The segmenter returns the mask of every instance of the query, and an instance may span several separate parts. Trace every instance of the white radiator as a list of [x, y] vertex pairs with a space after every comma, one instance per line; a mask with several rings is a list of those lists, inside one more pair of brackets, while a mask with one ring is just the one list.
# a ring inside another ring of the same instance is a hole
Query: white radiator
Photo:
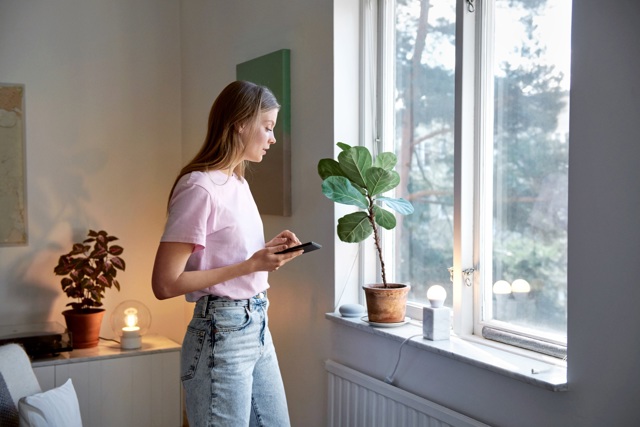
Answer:
[[329, 377], [328, 388], [328, 427], [489, 427], [484, 424], [442, 406], [356, 371], [345, 366], [329, 360], [325, 365]]

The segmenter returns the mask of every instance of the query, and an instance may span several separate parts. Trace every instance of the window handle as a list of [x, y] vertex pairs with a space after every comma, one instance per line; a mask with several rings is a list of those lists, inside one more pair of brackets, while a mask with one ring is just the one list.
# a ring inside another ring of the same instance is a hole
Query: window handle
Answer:
[[[472, 267], [462, 270], [463, 279], [466, 286], [471, 287], [473, 282], [472, 280], [473, 278], [473, 274], [476, 270]], [[450, 279], [453, 283], [453, 267], [449, 267], [448, 270], [450, 275]]]
[[461, 271], [463, 275], [463, 276], [466, 286], [471, 287], [473, 282], [473, 275], [475, 271], [476, 270], [472, 267]]

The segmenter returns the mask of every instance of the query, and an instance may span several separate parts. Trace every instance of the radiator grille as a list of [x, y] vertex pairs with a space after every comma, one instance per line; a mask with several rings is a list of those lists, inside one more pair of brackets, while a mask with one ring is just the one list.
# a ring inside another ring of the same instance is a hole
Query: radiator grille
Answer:
[[368, 376], [333, 361], [327, 361], [325, 366], [328, 373], [329, 390], [328, 407], [328, 427], [487, 427], [488, 426], [459, 413]]

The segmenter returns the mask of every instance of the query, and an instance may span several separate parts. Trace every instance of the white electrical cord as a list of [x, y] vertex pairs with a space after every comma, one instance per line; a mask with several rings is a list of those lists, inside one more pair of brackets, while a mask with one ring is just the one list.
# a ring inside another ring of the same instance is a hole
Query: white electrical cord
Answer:
[[389, 384], [393, 385], [394, 377], [399, 364], [403, 347], [408, 341], [416, 337], [421, 337], [424, 335], [420, 334], [419, 334], [408, 337], [401, 344], [398, 353], [398, 357], [394, 368], [391, 374], [386, 377], [385, 378], [385, 382]]

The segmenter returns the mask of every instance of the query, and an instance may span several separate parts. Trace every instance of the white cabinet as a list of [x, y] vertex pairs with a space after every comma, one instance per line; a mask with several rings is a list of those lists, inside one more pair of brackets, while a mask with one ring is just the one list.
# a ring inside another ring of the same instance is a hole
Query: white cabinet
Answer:
[[119, 344], [102, 340], [96, 348], [74, 350], [49, 359], [35, 360], [32, 365], [42, 389], [47, 390], [62, 385], [67, 379], [71, 378], [78, 397], [84, 427], [120, 427], [124, 426], [151, 427], [180, 427], [182, 423], [182, 405], [180, 375], [180, 345], [166, 338], [159, 336], [144, 336], [142, 348], [137, 350], [121, 350]]

